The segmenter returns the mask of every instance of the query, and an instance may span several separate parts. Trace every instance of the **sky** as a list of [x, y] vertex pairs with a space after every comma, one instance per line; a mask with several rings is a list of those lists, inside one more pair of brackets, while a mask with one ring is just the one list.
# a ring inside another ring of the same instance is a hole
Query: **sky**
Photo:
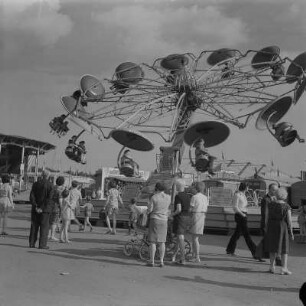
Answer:
[[[0, 133], [18, 135], [52, 143], [57, 147], [56, 151], [48, 153], [42, 161], [50, 167], [83, 171], [94, 171], [102, 166], [116, 166], [120, 145], [111, 140], [100, 141], [88, 133], [86, 137], [88, 165], [82, 166], [68, 160], [63, 151], [70, 136], [80, 131], [70, 123], [71, 133], [66, 137], [60, 138], [50, 133], [49, 123], [52, 118], [64, 113], [60, 101], [61, 96], [70, 94], [77, 88], [82, 75], [89, 74], [104, 78], [111, 78], [115, 69], [121, 62], [130, 61], [138, 63], [146, 62], [152, 63], [155, 59], [169, 54], [191, 52], [198, 54], [203, 50], [211, 50], [227, 47], [245, 51], [249, 49], [259, 50], [267, 46], [275, 45], [280, 47], [281, 53], [293, 59], [298, 55], [306, 51], [306, 0], [301, 0], [173, 0], [0, 0]], [[212, 149], [212, 153], [220, 158], [222, 154], [225, 158], [270, 165], [272, 161], [275, 166], [292, 175], [299, 175], [300, 170], [306, 170], [306, 144], [300, 144], [296, 141], [290, 146], [283, 149], [269, 133], [256, 130], [254, 122], [241, 130], [231, 126], [231, 135], [226, 142]], [[291, 108], [284, 118], [293, 124], [302, 136], [306, 137], [306, 93], [297, 104]], [[153, 170], [156, 166], [156, 156], [159, 152], [159, 147], [165, 144], [160, 138], [153, 136], [155, 147], [154, 152], [133, 152], [133, 156], [144, 170]]]

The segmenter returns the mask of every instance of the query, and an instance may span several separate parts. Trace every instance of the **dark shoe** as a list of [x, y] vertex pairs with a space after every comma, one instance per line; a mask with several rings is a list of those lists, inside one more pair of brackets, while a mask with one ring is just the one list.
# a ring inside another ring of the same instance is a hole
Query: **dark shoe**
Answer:
[[39, 247], [39, 249], [43, 249], [48, 250], [49, 248], [49, 246], [45, 246], [43, 247]]
[[265, 260], [259, 257], [253, 256], [254, 259], [259, 261], [260, 262], [265, 262]]
[[185, 265], [186, 264], [185, 260], [180, 260], [176, 262], [176, 264], [181, 265]]
[[149, 262], [145, 264], [147, 265], [145, 266], [154, 267], [155, 265], [155, 264], [151, 262]]
[[276, 266], [282, 266], [282, 262], [280, 258], [276, 258], [275, 262]]
[[30, 245], [29, 248], [35, 248], [35, 245]]
[[164, 267], [164, 263], [160, 263], [159, 267], [162, 267], [160, 268]]

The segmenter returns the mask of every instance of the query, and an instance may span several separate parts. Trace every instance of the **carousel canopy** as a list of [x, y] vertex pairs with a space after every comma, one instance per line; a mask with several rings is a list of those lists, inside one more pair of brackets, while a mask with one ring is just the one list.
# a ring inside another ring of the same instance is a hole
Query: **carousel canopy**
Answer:
[[2, 134], [0, 132], [0, 145], [8, 145], [21, 147], [25, 147], [25, 153], [26, 155], [30, 155], [36, 153], [38, 149], [39, 153], [40, 154], [44, 154], [49, 151], [53, 150], [57, 147], [49, 143], [36, 140], [23, 137], [19, 136], [8, 135]]

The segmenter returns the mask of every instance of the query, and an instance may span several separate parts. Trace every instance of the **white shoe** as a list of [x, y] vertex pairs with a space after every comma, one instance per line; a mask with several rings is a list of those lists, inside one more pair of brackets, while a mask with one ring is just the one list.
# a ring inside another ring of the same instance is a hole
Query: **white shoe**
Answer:
[[50, 237], [49, 240], [52, 241], [57, 242], [60, 240], [58, 238], [54, 237]]
[[291, 275], [292, 273], [292, 272], [288, 270], [283, 270], [282, 268], [281, 273], [281, 275]]

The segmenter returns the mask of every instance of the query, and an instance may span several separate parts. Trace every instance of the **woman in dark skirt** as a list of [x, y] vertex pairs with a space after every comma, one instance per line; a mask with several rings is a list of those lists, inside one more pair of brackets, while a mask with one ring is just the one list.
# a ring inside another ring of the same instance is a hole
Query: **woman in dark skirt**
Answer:
[[150, 243], [150, 262], [146, 265], [151, 266], [155, 266], [154, 261], [156, 250], [156, 243], [159, 247], [160, 261], [160, 267], [165, 266], [163, 261], [165, 253], [165, 246], [167, 231], [167, 223], [169, 211], [169, 207], [171, 202], [171, 197], [163, 191], [166, 189], [162, 183], [158, 182], [155, 187], [155, 194], [151, 198], [149, 203], [147, 212], [149, 215], [149, 226], [148, 239]]
[[276, 201], [271, 202], [266, 208], [266, 219], [267, 231], [265, 239], [266, 249], [270, 255], [270, 267], [269, 272], [274, 274], [275, 270], [275, 259], [277, 254], [281, 254], [282, 262], [281, 275], [290, 275], [291, 273], [288, 269], [287, 265], [289, 249], [289, 233], [292, 240], [294, 239], [292, 228], [291, 215], [291, 208], [286, 202], [288, 194], [285, 188], [279, 188], [276, 193]]
[[176, 185], [176, 189], [177, 193], [174, 200], [174, 210], [172, 214], [173, 218], [173, 233], [178, 237], [177, 242], [172, 259], [172, 262], [176, 262], [176, 255], [180, 249], [181, 256], [180, 260], [176, 263], [181, 264], [185, 264], [185, 239], [184, 235], [187, 233], [188, 227], [190, 223], [190, 211], [189, 213], [191, 196], [185, 190], [185, 182], [182, 180], [177, 180]]

